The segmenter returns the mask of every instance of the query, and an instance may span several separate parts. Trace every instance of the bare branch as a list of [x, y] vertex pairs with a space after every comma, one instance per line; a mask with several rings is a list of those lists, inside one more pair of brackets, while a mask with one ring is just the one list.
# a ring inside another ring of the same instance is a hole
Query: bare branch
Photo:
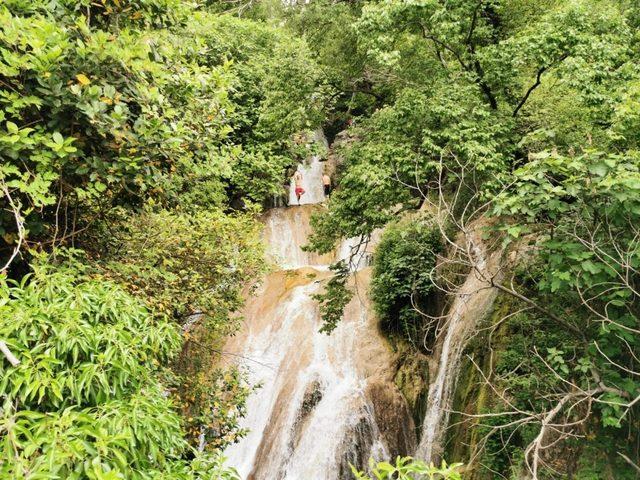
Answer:
[[20, 364], [20, 360], [12, 353], [7, 345], [4, 341], [0, 341], [0, 350], [4, 355], [12, 366], [16, 367]]
[[0, 179], [0, 187], [5, 197], [7, 197], [10, 208], [14, 217], [18, 233], [18, 241], [5, 265], [0, 269], [0, 273], [6, 272], [6, 271], [19, 253], [22, 245], [24, 241], [26, 232], [22, 215], [20, 211], [19, 204], [17, 204], [12, 197], [8, 187], [4, 180], [5, 179]]

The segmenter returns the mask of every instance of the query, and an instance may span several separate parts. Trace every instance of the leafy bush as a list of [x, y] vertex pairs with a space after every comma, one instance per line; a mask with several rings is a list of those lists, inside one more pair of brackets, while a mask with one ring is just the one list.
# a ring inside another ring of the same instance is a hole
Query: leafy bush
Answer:
[[394, 225], [385, 231], [381, 241], [376, 250], [371, 287], [371, 294], [374, 306], [384, 329], [391, 333], [401, 333], [410, 341], [415, 342], [416, 336], [419, 332], [422, 316], [418, 310], [427, 311], [427, 302], [433, 289], [432, 276], [438, 254], [442, 248], [440, 233], [433, 225], [423, 222], [412, 222]]
[[149, 209], [116, 222], [116, 230], [110, 235], [106, 231], [99, 236], [110, 240], [103, 250], [108, 252], [101, 264], [104, 274], [122, 284], [133, 295], [146, 302], [153, 311], [173, 319], [184, 327], [183, 346], [180, 354], [173, 363], [175, 392], [185, 418], [189, 438], [196, 445], [202, 433], [209, 448], [216, 448], [232, 441], [243, 432], [238, 430], [238, 418], [244, 411], [244, 402], [250, 390], [241, 374], [233, 369], [214, 368], [220, 363], [220, 353], [225, 337], [235, 331], [240, 319], [235, 314], [242, 304], [242, 285], [263, 271], [264, 266], [258, 225], [252, 214], [227, 214], [215, 209], [196, 210], [193, 214]]
[[241, 291], [243, 283], [261, 272], [264, 267], [259, 225], [252, 214], [226, 214], [219, 210], [199, 210], [193, 213], [182, 213], [178, 211], [158, 210], [149, 209], [122, 219], [110, 237], [105, 231], [103, 236], [109, 240], [105, 248], [107, 253], [102, 264], [108, 276], [127, 286], [130, 292], [146, 300], [153, 310], [176, 318], [182, 323], [188, 315], [201, 314], [213, 326], [214, 321], [236, 309], [242, 304]]
[[[443, 461], [441, 467], [434, 466], [433, 463], [428, 464], [410, 457], [397, 457], [395, 465], [387, 462], [383, 462], [375, 463], [370, 460], [370, 468], [371, 474], [378, 480], [462, 480], [459, 470], [462, 464], [457, 463], [448, 465]], [[360, 472], [352, 466], [352, 472], [357, 480], [372, 480], [371, 476], [364, 472]]]
[[[142, 303], [111, 282], [89, 274], [76, 261], [56, 266], [41, 261], [34, 266], [34, 272], [19, 283], [0, 279], [0, 318], [12, 320], [0, 322], [0, 334], [21, 363], [12, 367], [4, 358], [0, 365], [0, 399], [0, 435], [1, 445], [0, 478], [128, 479], [161, 478], [183, 479], [198, 478], [186, 458], [192, 454], [184, 437], [179, 418], [159, 378], [163, 372], [162, 365], [178, 352], [180, 341], [177, 328], [166, 320], [152, 316]], [[198, 459], [202, 473], [215, 470], [215, 460]], [[210, 467], [202, 466], [213, 461]]]
[[[3, 83], [0, 93], [0, 122], [0, 154], [4, 159], [0, 176], [26, 213], [26, 230], [37, 239], [49, 227], [72, 209], [83, 225], [114, 204], [136, 205], [147, 196], [162, 196], [165, 177], [185, 174], [196, 165], [214, 159], [229, 128], [222, 112], [231, 108], [227, 98], [228, 74], [223, 66], [201, 67], [190, 61], [192, 44], [182, 45], [169, 31], [122, 31], [117, 35], [112, 35], [71, 14], [49, 15], [50, 5], [30, 16], [15, 14], [5, 8], [0, 9], [0, 50], [4, 59], [1, 68]], [[56, 220], [50, 220], [57, 200]], [[92, 215], [82, 216], [86, 209], [93, 210]], [[3, 222], [5, 229], [13, 223]]]

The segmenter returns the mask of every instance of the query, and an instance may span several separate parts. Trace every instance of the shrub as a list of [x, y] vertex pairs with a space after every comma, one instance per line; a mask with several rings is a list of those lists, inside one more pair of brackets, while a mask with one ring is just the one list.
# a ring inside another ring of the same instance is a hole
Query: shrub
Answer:
[[34, 272], [18, 283], [0, 278], [0, 335], [21, 363], [12, 367], [4, 358], [0, 363], [0, 445], [0, 478], [129, 479], [161, 478], [190, 479], [219, 467], [214, 459], [200, 458], [192, 467], [185, 458], [193, 455], [184, 437], [179, 418], [160, 378], [164, 371], [161, 367], [178, 351], [180, 340], [176, 326], [162, 318], [153, 317], [144, 305], [115, 284], [89, 273], [74, 260], [54, 266], [41, 260], [34, 267]]
[[418, 331], [422, 316], [416, 308], [424, 311], [433, 289], [432, 272], [435, 266], [438, 252], [442, 249], [442, 245], [439, 231], [431, 224], [420, 221], [394, 225], [385, 231], [375, 254], [371, 292], [373, 303], [384, 330], [390, 333], [400, 333], [413, 342]]
[[244, 403], [249, 392], [243, 375], [233, 369], [219, 370], [220, 352], [226, 335], [235, 332], [239, 319], [235, 313], [242, 304], [242, 286], [263, 271], [264, 265], [258, 225], [252, 214], [227, 214], [215, 209], [195, 210], [192, 214], [176, 211], [148, 209], [124, 219], [111, 237], [105, 232], [101, 237], [110, 239], [109, 254], [102, 263], [103, 273], [123, 285], [132, 294], [142, 299], [153, 311], [172, 318], [184, 328], [184, 343], [180, 354], [173, 363], [175, 389], [186, 423], [188, 438], [196, 445], [202, 433], [209, 449], [221, 447], [243, 433], [238, 427], [239, 416], [244, 412]]
[[349, 267], [345, 261], [340, 261], [331, 265], [329, 269], [335, 273], [327, 282], [324, 292], [320, 294], [315, 294], [312, 298], [318, 302], [323, 324], [319, 331], [323, 333], [329, 334], [337, 327], [343, 316], [344, 310], [354, 295], [347, 285], [350, 273]]
[[[433, 463], [428, 464], [410, 457], [397, 457], [395, 465], [387, 462], [381, 462], [375, 463], [370, 460], [370, 470], [372, 475], [379, 480], [389, 480], [393, 479], [402, 480], [462, 480], [459, 470], [462, 465], [459, 463], [448, 465], [443, 461], [440, 467], [436, 467]], [[371, 480], [372, 478], [368, 473], [358, 471], [352, 466], [352, 472], [357, 480]]]

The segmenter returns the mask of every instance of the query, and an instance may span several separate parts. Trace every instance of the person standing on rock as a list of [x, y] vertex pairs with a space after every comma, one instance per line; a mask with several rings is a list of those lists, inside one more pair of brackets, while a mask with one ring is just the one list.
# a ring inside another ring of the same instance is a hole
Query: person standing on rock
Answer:
[[322, 177], [323, 186], [325, 198], [329, 198], [332, 189], [331, 186], [331, 179], [329, 175], [325, 171]]
[[306, 192], [302, 186], [303, 177], [301, 171], [297, 170], [294, 175], [293, 178], [295, 186], [295, 193], [298, 203], [299, 206], [300, 204], [300, 200], [301, 196]]

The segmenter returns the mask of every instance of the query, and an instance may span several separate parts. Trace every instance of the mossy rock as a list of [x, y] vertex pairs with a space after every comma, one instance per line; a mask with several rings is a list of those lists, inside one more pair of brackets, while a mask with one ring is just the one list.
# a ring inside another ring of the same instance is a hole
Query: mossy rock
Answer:
[[426, 356], [416, 351], [408, 345], [400, 343], [396, 345], [399, 355], [399, 364], [394, 379], [396, 385], [406, 400], [408, 405], [416, 427], [416, 436], [419, 438], [421, 431], [421, 427], [426, 411], [426, 406], [429, 383], [429, 374], [428, 361]]

